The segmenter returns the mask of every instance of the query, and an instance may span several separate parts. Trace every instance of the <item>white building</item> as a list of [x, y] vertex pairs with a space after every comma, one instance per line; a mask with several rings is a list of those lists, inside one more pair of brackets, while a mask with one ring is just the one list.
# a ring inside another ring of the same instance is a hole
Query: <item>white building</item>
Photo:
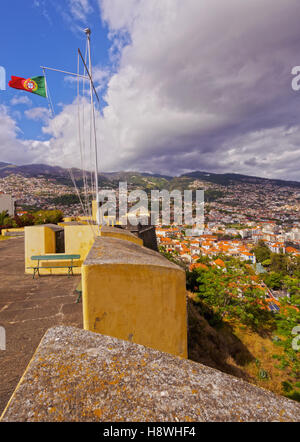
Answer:
[[7, 211], [10, 216], [14, 216], [15, 214], [15, 201], [10, 195], [2, 193], [0, 193], [0, 213], [4, 211]]

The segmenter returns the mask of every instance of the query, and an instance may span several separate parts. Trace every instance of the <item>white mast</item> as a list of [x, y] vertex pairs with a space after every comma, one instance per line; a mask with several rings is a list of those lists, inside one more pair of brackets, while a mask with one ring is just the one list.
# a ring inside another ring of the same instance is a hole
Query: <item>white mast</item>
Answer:
[[96, 126], [95, 117], [95, 112], [93, 94], [93, 89], [95, 92], [98, 99], [93, 82], [92, 71], [91, 52], [91, 48], [90, 39], [91, 31], [88, 27], [84, 31], [87, 37], [88, 48], [89, 64], [88, 74], [90, 81], [90, 94], [91, 106], [93, 122], [94, 140], [95, 160], [95, 189], [96, 195], [97, 217], [97, 222], [98, 226], [100, 225], [99, 214], [99, 198], [98, 177], [98, 163], [97, 140]]
[[78, 51], [84, 65], [87, 75], [82, 75], [70, 72], [63, 70], [51, 68], [49, 67], [41, 66], [45, 76], [45, 70], [49, 70], [67, 74], [76, 76], [76, 77], [85, 79], [90, 81], [90, 95], [91, 111], [93, 123], [94, 142], [95, 166], [94, 164], [95, 184], [96, 200], [97, 208], [97, 224], [99, 228], [100, 222], [98, 210], [99, 208], [98, 168], [98, 160], [97, 141], [96, 124], [95, 117], [94, 96], [94, 92], [98, 102], [100, 102], [93, 80], [92, 75], [91, 47], [90, 38], [91, 32], [90, 28], [86, 28], [84, 31], [87, 37], [87, 43], [89, 62], [89, 67], [87, 66], [79, 48]]

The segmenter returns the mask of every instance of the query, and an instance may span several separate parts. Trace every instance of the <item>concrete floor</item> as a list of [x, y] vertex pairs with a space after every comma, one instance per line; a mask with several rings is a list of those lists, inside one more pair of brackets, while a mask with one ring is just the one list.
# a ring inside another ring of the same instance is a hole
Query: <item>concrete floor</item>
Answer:
[[34, 280], [31, 275], [24, 275], [24, 237], [0, 241], [0, 325], [6, 329], [6, 351], [0, 350], [0, 414], [2, 412], [28, 364], [46, 330], [54, 325], [70, 325], [82, 328], [82, 303], [76, 304], [77, 295], [74, 291], [80, 280], [79, 276], [70, 277], [64, 276], [43, 276]]

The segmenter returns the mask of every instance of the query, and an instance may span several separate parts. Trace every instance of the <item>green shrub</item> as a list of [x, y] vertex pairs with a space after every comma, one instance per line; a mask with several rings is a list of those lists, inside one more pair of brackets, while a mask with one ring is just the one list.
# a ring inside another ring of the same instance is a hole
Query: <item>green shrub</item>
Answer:
[[36, 225], [49, 224], [47, 223], [56, 224], [64, 219], [63, 218], [63, 213], [59, 210], [47, 210], [49, 211], [43, 210], [39, 210], [41, 211], [36, 212], [33, 214], [34, 218], [34, 224]]
[[291, 383], [287, 381], [283, 381], [282, 383], [282, 387], [283, 391], [287, 393], [292, 391], [293, 389], [293, 387]]
[[268, 372], [265, 370], [264, 369], [260, 369], [258, 375], [260, 379], [268, 379], [269, 377]]
[[296, 391], [292, 391], [292, 392], [285, 394], [286, 397], [293, 400], [300, 402], [300, 393]]

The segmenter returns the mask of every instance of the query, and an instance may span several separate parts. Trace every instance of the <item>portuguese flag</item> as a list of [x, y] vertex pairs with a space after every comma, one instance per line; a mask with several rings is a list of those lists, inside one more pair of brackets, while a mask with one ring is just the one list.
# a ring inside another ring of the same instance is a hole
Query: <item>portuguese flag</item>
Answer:
[[26, 79], [21, 77], [11, 76], [11, 79], [8, 84], [12, 88], [24, 90], [45, 97], [47, 97], [46, 90], [45, 76], [38, 76]]

